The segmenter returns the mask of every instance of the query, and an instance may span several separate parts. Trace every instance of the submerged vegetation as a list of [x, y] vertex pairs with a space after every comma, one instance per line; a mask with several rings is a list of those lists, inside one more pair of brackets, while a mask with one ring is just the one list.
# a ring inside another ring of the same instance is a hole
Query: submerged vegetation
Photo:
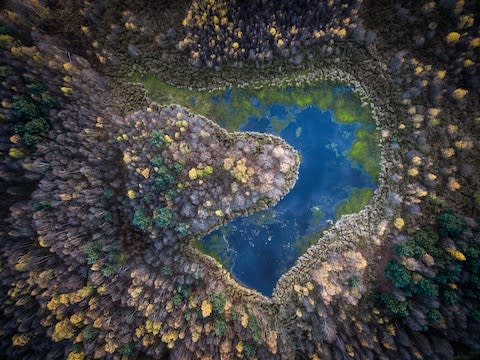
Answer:
[[379, 163], [381, 149], [380, 146], [380, 136], [378, 132], [371, 129], [359, 128], [355, 133], [356, 138], [352, 146], [347, 155], [353, 161], [361, 165], [366, 172], [371, 176], [374, 181], [377, 181], [380, 171], [380, 161]]
[[339, 219], [342, 215], [349, 214], [357, 213], [358, 212], [367, 205], [371, 198], [373, 194], [373, 190], [369, 188], [364, 188], [360, 189], [358, 188], [354, 188], [349, 198], [342, 202], [338, 205], [335, 212], [336, 214], [336, 218]]
[[[138, 73], [132, 76], [132, 81], [142, 84], [148, 92], [150, 98], [160, 104], [168, 104], [173, 103], [188, 107], [194, 112], [205, 116], [217, 122], [228, 130], [233, 130], [237, 129], [246, 122], [249, 116], [258, 117], [265, 113], [265, 110], [275, 104], [281, 104], [287, 109], [295, 108], [299, 110], [309, 106], [316, 106], [321, 109], [333, 111], [338, 121], [349, 123], [353, 121], [359, 121], [367, 123], [373, 123], [370, 111], [363, 107], [357, 94], [345, 90], [345, 85], [336, 81], [321, 80], [311, 84], [301, 84], [297, 86], [290, 86], [286, 85], [274, 86], [266, 84], [257, 89], [249, 88], [233, 88], [228, 91], [222, 90], [205, 90], [201, 91], [175, 87], [166, 83], [152, 75], [142, 75]], [[343, 88], [344, 90], [335, 91]]]
[[218, 263], [222, 264], [226, 269], [230, 269], [232, 263], [231, 256], [229, 253], [228, 244], [224, 237], [218, 234], [214, 234], [210, 236], [210, 237], [208, 242], [195, 241], [192, 245], [199, 250], [205, 254], [210, 256], [215, 259]]
[[356, 121], [371, 123], [372, 121], [370, 112], [367, 106], [363, 106], [359, 97], [351, 93], [340, 93], [335, 99], [333, 104], [335, 117], [337, 121], [345, 123], [350, 123]]

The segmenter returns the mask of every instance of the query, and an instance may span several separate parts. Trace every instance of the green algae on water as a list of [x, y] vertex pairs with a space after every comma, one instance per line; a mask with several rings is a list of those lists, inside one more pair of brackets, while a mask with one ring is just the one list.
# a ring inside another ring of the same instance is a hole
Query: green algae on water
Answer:
[[[265, 85], [258, 89], [250, 88], [235, 88], [228, 101], [220, 97], [224, 90], [192, 90], [185, 88], [180, 88], [169, 84], [152, 75], [143, 75], [137, 73], [132, 76], [131, 81], [141, 83], [147, 91], [150, 99], [162, 105], [177, 104], [187, 107], [197, 114], [203, 115], [215, 121], [228, 130], [236, 130], [247, 121], [249, 116], [260, 116], [265, 113], [265, 109], [275, 104], [281, 104], [288, 108], [294, 107], [301, 109], [310, 106], [317, 106], [322, 109], [335, 109], [335, 103], [340, 95], [335, 96], [333, 88], [344, 86], [339, 82], [328, 80], [319, 81], [312, 84], [304, 84], [294, 87], [286, 85], [278, 86]], [[289, 123], [293, 116], [289, 113], [285, 122], [276, 121], [274, 131], [280, 132]], [[252, 100], [256, 98], [262, 106], [257, 106]], [[349, 100], [348, 104], [356, 104], [354, 100]], [[360, 100], [355, 93], [354, 99]], [[348, 102], [342, 100], [342, 104]], [[214, 103], [212, 98], [216, 98]], [[349, 109], [349, 114], [353, 113]]]
[[203, 253], [215, 259], [219, 263], [223, 265], [226, 269], [230, 269], [232, 260], [230, 255], [228, 252], [228, 244], [221, 235], [213, 234], [208, 244], [197, 240], [192, 242], [192, 246]]
[[367, 108], [362, 106], [362, 102], [358, 95], [352, 92], [348, 93], [343, 93], [336, 96], [333, 109], [337, 121], [343, 123], [350, 123], [358, 121], [364, 123], [368, 123], [372, 122], [371, 114]]
[[373, 195], [373, 190], [370, 188], [355, 188], [352, 192], [351, 196], [343, 201], [337, 206], [336, 211], [336, 218], [339, 219], [343, 215], [356, 213], [358, 212], [367, 205]]
[[325, 229], [325, 227], [319, 230], [305, 235], [296, 239], [295, 244], [298, 250], [298, 253], [301, 255], [305, 254], [308, 249], [312, 246], [316, 245], [317, 244], [319, 239], [323, 236]]
[[352, 146], [347, 155], [349, 159], [361, 165], [364, 169], [372, 178], [374, 182], [377, 182], [380, 171], [380, 156], [381, 150], [379, 145], [380, 143], [380, 135], [378, 131], [371, 126], [370, 128], [360, 128], [356, 130], [355, 135], [356, 138]]

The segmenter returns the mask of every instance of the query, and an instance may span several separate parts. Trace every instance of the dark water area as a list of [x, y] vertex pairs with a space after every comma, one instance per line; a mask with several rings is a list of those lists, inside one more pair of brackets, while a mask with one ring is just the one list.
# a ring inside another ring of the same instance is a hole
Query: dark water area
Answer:
[[[237, 218], [197, 242], [198, 248], [220, 261], [233, 275], [239, 282], [270, 297], [280, 276], [291, 267], [306, 248], [317, 240], [328, 221], [336, 219], [338, 206], [350, 198], [354, 189], [375, 189], [376, 181], [357, 163], [352, 162], [347, 155], [355, 140], [356, 131], [361, 127], [373, 131], [374, 126], [357, 121], [347, 123], [336, 121], [331, 110], [322, 109], [315, 105], [301, 107], [276, 103], [265, 106], [255, 97], [250, 97], [250, 103], [256, 110], [257, 114], [248, 117], [237, 129], [241, 131], [251, 131], [274, 134], [282, 138], [300, 152], [301, 158], [298, 180], [292, 190], [275, 206], [247, 217]], [[213, 107], [217, 104], [224, 106], [232, 101], [232, 91], [228, 90], [221, 96], [212, 98]]]

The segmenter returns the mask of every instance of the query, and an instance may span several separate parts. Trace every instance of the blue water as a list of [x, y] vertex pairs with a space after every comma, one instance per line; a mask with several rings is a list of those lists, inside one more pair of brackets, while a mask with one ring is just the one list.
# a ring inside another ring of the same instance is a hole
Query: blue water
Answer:
[[[247, 217], [237, 218], [199, 241], [201, 246], [215, 253], [215, 257], [220, 260], [239, 282], [270, 297], [279, 277], [293, 265], [301, 253], [301, 247], [307, 235], [317, 233], [326, 226], [328, 219], [335, 220], [335, 209], [341, 201], [349, 198], [353, 188], [375, 188], [375, 181], [360, 167], [355, 165], [347, 158], [346, 154], [355, 139], [355, 130], [361, 125], [358, 121], [348, 125], [336, 122], [331, 111], [321, 109], [316, 106], [308, 106], [302, 109], [292, 106], [274, 104], [266, 107], [263, 115], [258, 117], [250, 116], [237, 130], [270, 133], [278, 135], [300, 152], [302, 160], [297, 183], [284, 199], [271, 209], [259, 212]], [[231, 89], [223, 94], [221, 101], [228, 102], [231, 97]], [[272, 127], [272, 119], [282, 124], [280, 132]], [[250, 102], [257, 108], [262, 104], [253, 96]], [[211, 103], [221, 100], [214, 98]]]

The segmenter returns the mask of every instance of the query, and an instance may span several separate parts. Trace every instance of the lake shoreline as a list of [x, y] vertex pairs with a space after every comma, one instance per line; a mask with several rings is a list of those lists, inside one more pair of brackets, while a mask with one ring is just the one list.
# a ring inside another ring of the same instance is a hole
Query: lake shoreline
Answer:
[[[394, 217], [394, 210], [390, 212], [389, 216], [382, 216], [382, 212], [375, 209], [389, 202], [385, 194], [396, 190], [386, 187], [387, 174], [392, 172], [392, 164], [399, 164], [395, 153], [385, 149], [385, 143], [389, 137], [384, 137], [378, 145], [382, 147], [380, 163], [380, 172], [378, 180], [378, 185], [368, 205], [357, 214], [342, 216], [332, 228], [328, 229], [318, 241], [318, 244], [309, 248], [306, 253], [299, 258], [294, 266], [281, 276], [270, 299], [238, 283], [234, 279], [228, 280], [229, 286], [233, 286], [231, 293], [236, 295], [243, 294], [251, 301], [253, 293], [259, 298], [254, 301], [266, 304], [274, 303], [281, 304], [289, 301], [292, 284], [308, 278], [310, 270], [333, 248], [337, 250], [356, 244], [356, 239], [370, 237], [378, 240], [378, 227], [385, 223], [391, 222]], [[259, 89], [266, 86], [273, 87], [299, 86], [305, 84], [310, 84], [320, 81], [334, 81], [352, 86], [354, 92], [359, 95], [364, 106], [368, 106], [378, 131], [395, 131], [384, 124], [395, 122], [390, 118], [394, 113], [389, 105], [386, 111], [381, 105], [377, 105], [377, 99], [370, 88], [351, 74], [337, 67], [335, 61], [330, 67], [313, 70], [309, 74], [297, 76], [294, 80], [287, 75], [276, 77], [270, 80], [241, 81], [239, 77], [234, 87]], [[213, 271], [212, 275], [216, 278], [224, 278], [225, 274], [218, 269], [224, 270], [218, 262], [207, 255], [202, 254], [202, 261], [214, 262], [208, 265]], [[183, 87], [191, 91], [210, 92], [228, 89], [233, 85], [205, 88]], [[346, 237], [348, 228], [356, 229], [357, 224], [368, 224], [375, 223], [353, 231]], [[200, 256], [197, 249], [188, 249], [185, 254], [196, 257]], [[136, 86], [142, 86], [140, 81]]]

